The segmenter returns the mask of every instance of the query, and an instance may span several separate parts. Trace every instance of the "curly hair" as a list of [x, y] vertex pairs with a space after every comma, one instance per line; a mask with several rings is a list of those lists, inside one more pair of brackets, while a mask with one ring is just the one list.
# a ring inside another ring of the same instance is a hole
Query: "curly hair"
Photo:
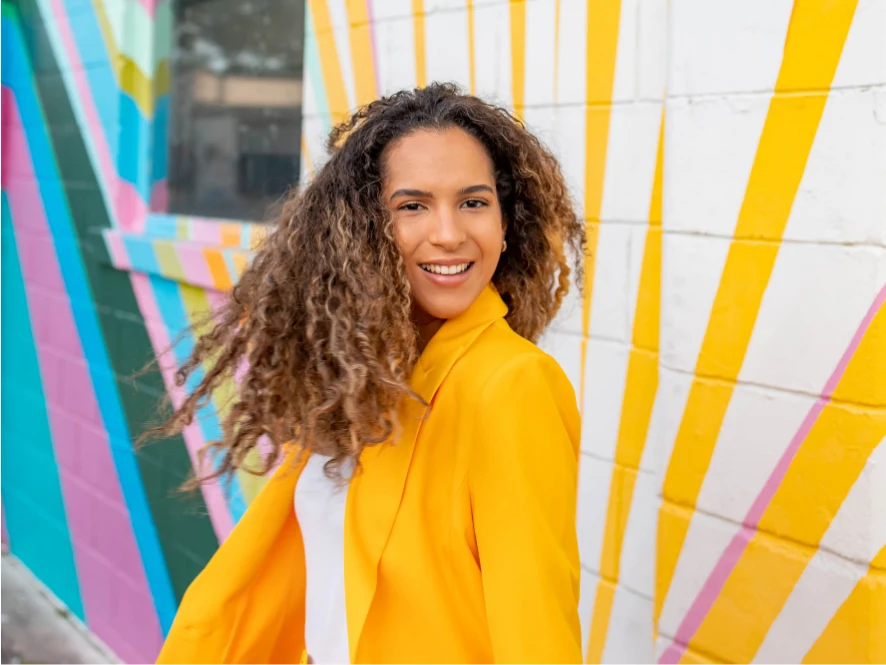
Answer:
[[[419, 399], [408, 386], [419, 352], [417, 329], [411, 319], [412, 298], [391, 215], [382, 198], [386, 148], [416, 131], [459, 128], [482, 142], [492, 160], [498, 196], [506, 224], [507, 253], [503, 254], [492, 281], [509, 310], [506, 321], [522, 337], [534, 342], [559, 309], [571, 281], [570, 252], [579, 273], [584, 246], [584, 226], [576, 214], [556, 157], [505, 110], [461, 93], [453, 84], [434, 84], [422, 89], [400, 92], [368, 104], [331, 132], [327, 146], [330, 156], [305, 187], [288, 198], [279, 217], [225, 303], [197, 340], [191, 355], [175, 374], [176, 387], [184, 388], [199, 369], [205, 370], [196, 386], [152, 436], [179, 434], [224, 383], [239, 375], [240, 385], [223, 420], [223, 439], [209, 443], [204, 451], [216, 451], [217, 466], [194, 482], [228, 475], [239, 467], [263, 475], [277, 462], [283, 445], [290, 442], [332, 458], [330, 474], [347, 458], [357, 459], [363, 447], [398, 438], [397, 406], [403, 399]], [[270, 441], [256, 470], [243, 462], [264, 436]]]

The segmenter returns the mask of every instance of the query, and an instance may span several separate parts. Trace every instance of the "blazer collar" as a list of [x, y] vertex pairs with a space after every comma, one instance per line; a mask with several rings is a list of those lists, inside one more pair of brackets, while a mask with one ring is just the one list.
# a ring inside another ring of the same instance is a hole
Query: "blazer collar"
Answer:
[[[345, 526], [345, 583], [347, 591], [346, 606], [351, 662], [357, 662], [360, 636], [376, 589], [378, 565], [392, 529], [401, 501], [416, 440], [427, 411], [418, 401], [408, 399], [401, 407], [399, 415], [402, 431], [399, 439], [393, 446], [385, 444], [365, 448], [360, 459], [360, 468], [350, 484], [347, 501], [347, 516]], [[484, 289], [467, 311], [443, 324], [432, 338], [419, 359], [410, 386], [427, 404], [431, 404], [435, 394], [451, 368], [483, 331], [507, 314], [508, 309], [492, 285]]]

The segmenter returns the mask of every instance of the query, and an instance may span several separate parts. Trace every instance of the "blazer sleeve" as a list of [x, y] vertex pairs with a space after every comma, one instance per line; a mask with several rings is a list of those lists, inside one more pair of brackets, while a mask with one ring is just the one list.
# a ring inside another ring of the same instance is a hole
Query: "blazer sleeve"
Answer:
[[582, 662], [580, 623], [578, 613], [580, 565], [576, 531], [577, 478], [580, 425], [574, 390], [557, 362], [543, 354], [526, 354], [510, 361], [492, 376], [481, 393], [468, 474], [471, 503], [489, 629], [495, 662]]

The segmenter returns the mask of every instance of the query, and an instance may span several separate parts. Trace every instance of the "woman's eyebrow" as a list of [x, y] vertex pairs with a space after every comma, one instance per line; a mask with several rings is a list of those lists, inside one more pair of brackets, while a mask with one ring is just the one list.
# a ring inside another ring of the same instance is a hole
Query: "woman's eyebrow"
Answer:
[[477, 193], [483, 191], [495, 194], [494, 191], [490, 186], [483, 184], [478, 184], [461, 189], [458, 194], [463, 195]]
[[392, 200], [398, 197], [405, 196], [411, 197], [428, 198], [433, 198], [433, 193], [414, 189], [399, 189], [392, 194], [390, 198]]

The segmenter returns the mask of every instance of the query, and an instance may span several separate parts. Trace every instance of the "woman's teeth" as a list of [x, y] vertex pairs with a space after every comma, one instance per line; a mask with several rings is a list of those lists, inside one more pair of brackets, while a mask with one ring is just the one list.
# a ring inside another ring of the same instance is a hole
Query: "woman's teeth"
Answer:
[[472, 263], [465, 263], [461, 264], [448, 266], [433, 264], [420, 264], [422, 269], [435, 274], [446, 275], [454, 275], [462, 273], [466, 271], [471, 267]]

